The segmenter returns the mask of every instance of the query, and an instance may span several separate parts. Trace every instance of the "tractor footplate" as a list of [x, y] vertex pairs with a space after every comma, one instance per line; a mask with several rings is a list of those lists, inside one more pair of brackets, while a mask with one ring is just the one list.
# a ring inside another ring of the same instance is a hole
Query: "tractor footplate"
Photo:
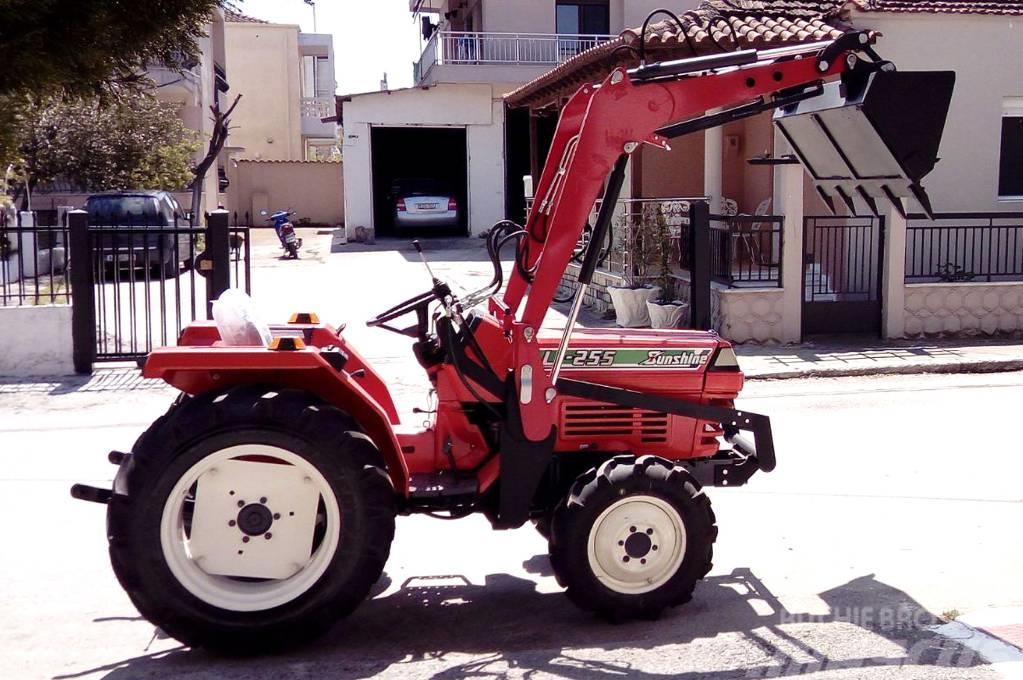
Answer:
[[465, 477], [449, 473], [430, 473], [428, 474], [412, 474], [409, 484], [410, 497], [419, 500], [426, 499], [447, 498], [463, 496], [475, 496], [478, 492], [478, 480], [473, 476]]

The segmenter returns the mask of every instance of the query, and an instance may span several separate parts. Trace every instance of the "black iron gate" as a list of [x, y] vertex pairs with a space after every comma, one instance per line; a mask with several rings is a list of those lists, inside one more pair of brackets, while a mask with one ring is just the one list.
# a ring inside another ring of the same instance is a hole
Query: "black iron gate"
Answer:
[[881, 334], [882, 321], [881, 268], [884, 250], [884, 221], [882, 217], [866, 216], [807, 216], [804, 221], [803, 258], [804, 265], [802, 319], [802, 334]]
[[191, 227], [187, 223], [147, 224], [129, 216], [120, 224], [89, 224], [86, 212], [69, 213], [70, 252], [75, 366], [79, 372], [90, 372], [94, 362], [115, 361], [140, 361], [155, 347], [175, 344], [183, 328], [195, 320], [210, 318], [211, 302], [230, 286], [251, 292], [251, 248], [248, 225], [231, 224], [226, 210], [206, 215], [206, 226]]

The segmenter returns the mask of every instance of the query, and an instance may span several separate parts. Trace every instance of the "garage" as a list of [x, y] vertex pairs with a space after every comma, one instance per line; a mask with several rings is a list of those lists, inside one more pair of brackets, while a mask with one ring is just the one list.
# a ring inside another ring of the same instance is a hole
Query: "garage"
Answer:
[[465, 127], [411, 127], [371, 126], [371, 157], [374, 224], [378, 235], [404, 237], [468, 235], [467, 136]]

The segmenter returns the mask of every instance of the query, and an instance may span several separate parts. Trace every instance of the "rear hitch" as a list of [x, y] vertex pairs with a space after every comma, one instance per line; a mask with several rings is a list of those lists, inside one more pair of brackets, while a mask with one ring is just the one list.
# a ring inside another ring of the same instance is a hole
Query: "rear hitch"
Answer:
[[71, 496], [76, 499], [86, 501], [104, 504], [108, 504], [114, 493], [109, 489], [105, 489], [83, 484], [77, 483], [70, 488]]

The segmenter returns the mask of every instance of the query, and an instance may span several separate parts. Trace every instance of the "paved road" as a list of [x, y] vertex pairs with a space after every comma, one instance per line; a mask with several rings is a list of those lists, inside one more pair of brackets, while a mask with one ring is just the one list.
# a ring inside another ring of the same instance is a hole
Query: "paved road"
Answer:
[[[0, 385], [0, 517], [5, 518], [0, 577], [0, 678], [97, 678], [464, 677], [663, 678], [814, 676], [824, 678], [995, 678], [995, 674], [967, 650], [926, 630], [942, 611], [1023, 604], [1023, 550], [1018, 537], [1023, 517], [1022, 464], [1009, 428], [1023, 399], [1023, 373], [993, 375], [892, 377], [803, 380], [750, 384], [741, 406], [771, 414], [775, 423], [781, 465], [772, 475], [759, 475], [746, 488], [711, 491], [721, 529], [713, 570], [690, 604], [655, 621], [609, 626], [572, 607], [551, 577], [544, 543], [530, 527], [497, 534], [478, 517], [448, 523], [421, 517], [400, 519], [391, 559], [372, 599], [323, 639], [294, 654], [257, 660], [217, 659], [164, 638], [136, 613], [111, 574], [105, 551], [103, 508], [70, 500], [66, 490], [72, 481], [108, 483], [114, 469], [103, 460], [109, 448], [127, 448], [142, 429], [165, 408], [173, 394], [129, 379]], [[327, 265], [292, 271], [326, 318], [361, 318], [429, 285], [424, 274], [399, 253], [330, 258]], [[408, 408], [420, 379], [404, 353], [404, 339], [352, 325], [351, 332], [380, 360]], [[448, 255], [436, 259], [438, 269], [468, 277], [487, 268], [472, 256]], [[275, 296], [266, 301], [272, 316], [294, 311], [294, 304]], [[375, 295], [367, 294], [364, 278], [377, 271]]]

